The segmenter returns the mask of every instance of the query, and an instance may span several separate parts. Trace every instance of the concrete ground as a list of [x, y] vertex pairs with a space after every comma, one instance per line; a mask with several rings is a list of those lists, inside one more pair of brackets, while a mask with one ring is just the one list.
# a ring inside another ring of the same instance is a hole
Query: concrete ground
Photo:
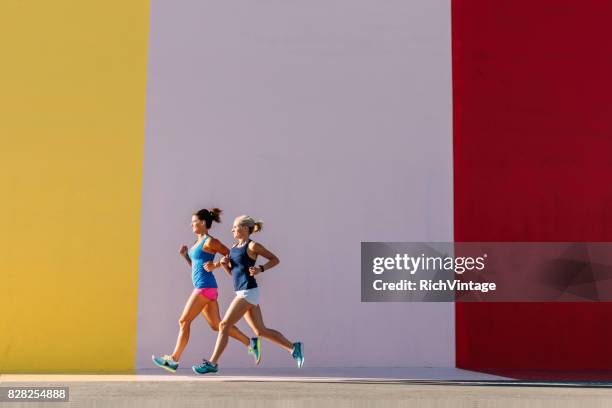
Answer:
[[68, 386], [70, 390], [70, 403], [0, 402], [0, 407], [14, 408], [19, 407], [32, 408], [36, 406], [57, 407], [241, 407], [398, 407], [468, 407], [473, 408], [504, 407], [563, 408], [612, 407], [612, 389], [606, 384], [556, 384], [512, 383], [506, 378], [455, 369], [364, 369], [256, 370], [225, 370], [223, 376], [195, 376], [186, 370], [175, 374], [165, 374], [155, 371], [129, 375], [38, 375], [0, 374], [0, 387], [19, 386]]

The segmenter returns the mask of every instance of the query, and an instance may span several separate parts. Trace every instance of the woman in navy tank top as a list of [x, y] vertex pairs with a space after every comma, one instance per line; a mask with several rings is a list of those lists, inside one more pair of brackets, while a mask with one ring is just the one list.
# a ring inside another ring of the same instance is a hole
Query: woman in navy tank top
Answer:
[[[232, 229], [233, 235], [237, 242], [230, 251], [229, 256], [224, 256], [221, 260], [221, 265], [227, 273], [231, 274], [236, 295], [219, 326], [219, 332], [215, 348], [210, 361], [205, 359], [201, 365], [192, 367], [193, 371], [199, 374], [214, 373], [218, 372], [218, 362], [227, 344], [231, 329], [243, 316], [258, 337], [253, 339], [251, 346], [258, 364], [261, 357], [261, 347], [259, 336], [269, 340], [288, 351], [296, 361], [298, 367], [302, 367], [304, 361], [303, 350], [303, 344], [299, 342], [291, 343], [282, 333], [264, 326], [259, 299], [259, 290], [255, 276], [279, 264], [279, 259], [262, 245], [250, 239], [250, 235], [262, 229], [262, 221], [256, 222], [252, 217], [244, 215], [235, 219]], [[254, 266], [259, 255], [268, 260], [265, 264]]]
[[[160, 357], [152, 356], [153, 362], [158, 366], [172, 372], [176, 371], [180, 357], [189, 340], [191, 323], [201, 312], [213, 331], [219, 331], [220, 317], [218, 303], [217, 283], [212, 271], [220, 266], [220, 262], [214, 262], [215, 253], [219, 253], [225, 256], [229, 254], [229, 249], [219, 241], [208, 234], [213, 222], [219, 223], [221, 210], [216, 207], [211, 210], [203, 209], [193, 214], [191, 222], [192, 230], [197, 237], [195, 244], [190, 248], [183, 244], [179, 251], [180, 255], [186, 260], [192, 271], [192, 281], [194, 289], [187, 301], [179, 321], [179, 332], [175, 348], [172, 354]], [[256, 342], [256, 339], [250, 339], [236, 327], [232, 325], [228, 330], [229, 335], [247, 346], [250, 353], [255, 354], [249, 345]]]

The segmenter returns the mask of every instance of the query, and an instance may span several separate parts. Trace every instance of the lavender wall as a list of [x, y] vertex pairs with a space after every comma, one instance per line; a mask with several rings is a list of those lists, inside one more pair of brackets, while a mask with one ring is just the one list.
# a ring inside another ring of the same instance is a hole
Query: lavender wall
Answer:
[[[218, 1], [187, 1], [153, 1], [149, 60], [137, 353], [137, 368], [149, 368], [151, 353], [170, 353], [176, 338], [178, 317], [191, 290], [190, 272], [177, 254], [179, 245], [194, 242], [189, 227], [191, 213], [201, 207], [218, 206], [225, 210], [224, 222], [210, 231], [229, 246], [232, 242], [230, 230], [233, 217], [245, 213], [264, 219], [264, 232], [253, 237], [279, 255], [282, 264], [259, 278], [265, 323], [292, 338], [305, 342], [309, 367], [398, 366], [454, 366], [454, 309], [452, 304], [360, 303], [360, 241], [452, 241], [452, 160], [450, 35], [450, 0]], [[191, 340], [183, 359], [186, 366], [211, 353], [215, 338], [202, 317], [194, 322]], [[249, 367], [252, 363], [240, 344], [231, 342], [221, 363], [226, 367]], [[265, 341], [263, 366], [282, 367], [294, 364], [285, 351]], [[224, 312], [233, 296], [229, 279], [218, 270], [221, 308]]]

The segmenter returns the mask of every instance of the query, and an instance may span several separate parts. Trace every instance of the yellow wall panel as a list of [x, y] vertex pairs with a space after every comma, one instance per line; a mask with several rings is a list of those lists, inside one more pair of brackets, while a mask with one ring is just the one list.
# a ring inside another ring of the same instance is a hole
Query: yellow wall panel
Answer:
[[149, 4], [147, 0], [125, 1], [93, 0], [2, 0], [0, 4], [0, 231], [0, 372], [131, 371], [134, 366], [138, 281], [140, 201], [143, 157], [147, 43], [149, 23]]

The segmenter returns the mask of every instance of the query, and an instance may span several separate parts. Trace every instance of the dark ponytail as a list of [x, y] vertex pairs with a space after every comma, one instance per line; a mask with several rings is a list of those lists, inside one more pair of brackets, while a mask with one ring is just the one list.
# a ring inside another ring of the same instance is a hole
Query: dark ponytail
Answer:
[[213, 208], [210, 210], [206, 209], [202, 209], [197, 212], [192, 214], [197, 216], [199, 220], [204, 221], [207, 229], [211, 228], [213, 221], [219, 223], [221, 222], [220, 215], [222, 212], [222, 210], [218, 208]]

